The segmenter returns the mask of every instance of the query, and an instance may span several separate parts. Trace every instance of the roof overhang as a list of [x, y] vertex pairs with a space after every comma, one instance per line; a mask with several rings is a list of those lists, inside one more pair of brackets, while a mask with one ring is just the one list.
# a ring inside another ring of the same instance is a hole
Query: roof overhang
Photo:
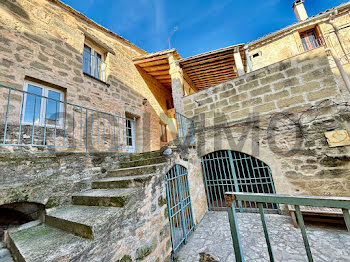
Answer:
[[206, 88], [208, 88], [237, 77], [238, 73], [234, 56], [234, 52], [238, 52], [240, 55], [245, 69], [247, 66], [247, 62], [245, 57], [244, 44], [236, 45], [220, 49], [204, 53], [177, 61], [180, 65], [183, 70], [185, 78], [188, 77], [191, 81], [191, 83], [196, 90], [200, 90]]
[[335, 13], [337, 9], [339, 11], [340, 10], [345, 9], [350, 7], [350, 1], [325, 11], [311, 17], [303, 21], [295, 23], [279, 30], [266, 35], [253, 41], [248, 43], [247, 45], [249, 48], [260, 44], [275, 38], [284, 33], [292, 31], [311, 24], [318, 23], [320, 22], [320, 20], [324, 21], [328, 20], [330, 15]]
[[165, 87], [171, 89], [171, 77], [169, 72], [170, 68], [169, 61], [169, 55], [173, 55], [177, 61], [180, 57], [175, 49], [171, 49], [167, 50], [149, 54], [137, 57], [133, 59], [135, 66], [140, 68], [146, 72], [150, 75]]

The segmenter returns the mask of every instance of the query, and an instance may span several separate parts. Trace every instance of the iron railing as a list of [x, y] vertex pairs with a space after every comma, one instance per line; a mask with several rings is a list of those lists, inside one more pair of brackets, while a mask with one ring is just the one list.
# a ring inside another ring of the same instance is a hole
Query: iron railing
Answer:
[[47, 147], [62, 148], [72, 148], [90, 150], [107, 150], [128, 151], [132, 152], [136, 151], [135, 128], [135, 119], [131, 119], [99, 111], [37, 94], [13, 88], [0, 85], [0, 93], [1, 99], [5, 100], [0, 108], [0, 146], [7, 146]]
[[311, 40], [310, 38], [308, 43], [304, 42], [302, 44], [300, 47], [300, 49], [302, 49], [306, 52], [326, 45], [325, 40], [322, 38]]
[[194, 125], [194, 121], [191, 119], [175, 111], [176, 123], [177, 121], [178, 136], [179, 142], [184, 145], [194, 145], [195, 143]]
[[236, 214], [235, 202], [246, 201], [250, 201], [257, 202], [261, 219], [269, 256], [271, 262], [275, 261], [264, 214], [264, 209], [263, 205], [267, 203], [274, 204], [294, 205], [304, 244], [306, 250], [306, 254], [309, 262], [313, 261], [312, 253], [310, 247], [302, 214], [300, 210], [300, 206], [304, 206], [321, 207], [342, 209], [344, 218], [348, 231], [350, 231], [350, 216], [349, 212], [350, 206], [350, 198], [336, 197], [299, 196], [285, 195], [259, 194], [239, 193], [226, 193], [225, 196], [229, 220], [236, 261], [239, 262], [245, 261], [241, 243]]

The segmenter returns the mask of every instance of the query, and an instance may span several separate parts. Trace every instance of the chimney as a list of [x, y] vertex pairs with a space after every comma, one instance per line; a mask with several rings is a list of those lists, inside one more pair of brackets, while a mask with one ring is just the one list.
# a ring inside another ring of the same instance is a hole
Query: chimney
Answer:
[[293, 10], [299, 22], [306, 20], [308, 17], [306, 10], [304, 6], [304, 0], [296, 0], [293, 4]]

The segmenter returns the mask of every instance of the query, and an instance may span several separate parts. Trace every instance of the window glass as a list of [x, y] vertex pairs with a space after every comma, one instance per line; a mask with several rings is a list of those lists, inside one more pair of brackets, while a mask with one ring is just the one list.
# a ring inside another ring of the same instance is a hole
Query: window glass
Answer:
[[96, 53], [95, 60], [95, 72], [94, 76], [99, 79], [100, 79], [100, 75], [101, 67], [102, 56], [100, 54]]
[[84, 44], [83, 59], [83, 72], [87, 73], [91, 75], [91, 48], [85, 45]]
[[[59, 115], [60, 103], [49, 99], [47, 99], [46, 118], [46, 122], [47, 120], [49, 124], [54, 124], [56, 123], [54, 122], [59, 120]], [[50, 90], [48, 90], [48, 97], [56, 100], [60, 101], [60, 93]]]
[[[36, 96], [27, 94], [29, 95], [26, 95], [26, 103], [24, 111], [24, 121], [29, 123], [33, 123], [33, 119], [34, 117], [34, 122], [35, 124], [39, 124], [40, 120], [41, 102], [41, 97]], [[32, 85], [28, 85], [28, 90], [26, 90], [30, 93], [33, 93], [38, 95], [42, 95], [42, 93], [43, 89]]]

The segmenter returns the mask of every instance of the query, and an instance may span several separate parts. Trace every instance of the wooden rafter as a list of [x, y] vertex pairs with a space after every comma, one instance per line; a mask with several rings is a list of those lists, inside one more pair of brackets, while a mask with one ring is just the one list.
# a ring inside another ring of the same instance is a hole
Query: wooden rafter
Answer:
[[203, 60], [198, 61], [189, 63], [182, 65], [182, 63], [181, 62], [182, 67], [186, 69], [186, 68], [202, 64], [204, 64], [215, 61], [221, 60], [225, 58], [228, 58], [234, 55], [232, 54], [234, 53], [230, 53], [225, 55], [219, 56], [217, 56], [209, 59]]
[[191, 76], [192, 81], [195, 81], [197, 79], [203, 79], [215, 77], [220, 76], [232, 75], [236, 76], [236, 73], [234, 71], [230, 70], [226, 70], [226, 71], [215, 72], [211, 72], [210, 74], [197, 75]]
[[143, 69], [147, 72], [153, 72], [165, 70], [169, 70], [170, 68], [169, 64], [163, 64], [165, 65], [161, 65], [149, 67], [144, 67]]
[[169, 75], [169, 70], [165, 70], [163, 71], [149, 72], [150, 75], [154, 76], [165, 75]]
[[222, 60], [221, 60], [215, 63], [211, 63], [205, 64], [199, 66], [193, 67], [191, 67], [187, 69], [184, 70], [189, 73], [195, 71], [205, 70], [207, 69], [218, 68], [224, 65], [229, 64], [233, 66], [231, 67], [235, 66], [235, 64], [234, 59], [230, 58]]
[[189, 73], [187, 72], [188, 75], [192, 77], [193, 76], [202, 75], [206, 75], [214, 73], [219, 73], [228, 71], [232, 72], [236, 72], [235, 71], [234, 67], [230, 64], [223, 66], [219, 68], [213, 68], [211, 69], [198, 71]]

